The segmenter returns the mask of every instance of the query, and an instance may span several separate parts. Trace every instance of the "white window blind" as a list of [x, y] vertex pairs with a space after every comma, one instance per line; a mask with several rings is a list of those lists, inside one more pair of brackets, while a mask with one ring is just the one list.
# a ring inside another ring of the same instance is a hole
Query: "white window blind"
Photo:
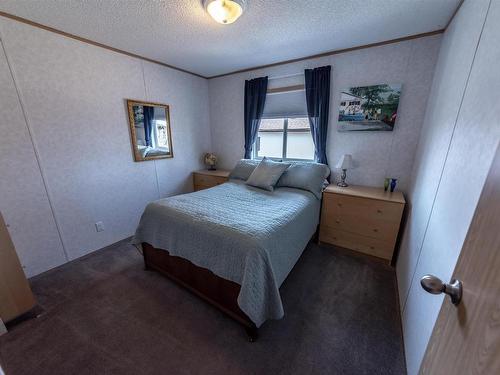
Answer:
[[286, 117], [307, 116], [307, 112], [305, 90], [301, 90], [299, 91], [293, 91], [267, 94], [263, 115], [264, 118]]

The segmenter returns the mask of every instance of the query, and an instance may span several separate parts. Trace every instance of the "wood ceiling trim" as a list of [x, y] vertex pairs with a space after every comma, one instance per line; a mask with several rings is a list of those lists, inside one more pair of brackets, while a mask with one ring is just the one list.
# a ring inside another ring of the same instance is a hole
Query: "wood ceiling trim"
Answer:
[[[156, 60], [147, 57], [123, 50], [98, 42], [85, 38], [42, 24], [6, 12], [0, 11], [0, 16], [51, 32], [82, 42], [109, 50], [118, 53], [131, 57], [140, 59], [198, 77], [208, 79], [212, 79], [245, 72], [283, 65], [317, 58], [334, 55], [391, 44], [427, 37], [444, 33], [446, 28], [429, 32], [421, 33], [385, 41], [325, 52], [321, 53], [263, 65], [251, 67], [213, 76], [205, 76]], [[449, 21], [447, 26], [451, 23], [463, 2], [462, 0], [457, 9]]]
[[118, 53], [131, 57], [140, 59], [169, 68], [185, 73], [186, 73], [202, 78], [206, 78], [208, 77], [168, 64], [164, 63], [160, 61], [152, 59], [133, 53], [113, 47], [85, 38], [48, 26], [47, 26], [21, 17], [1, 11], [0, 12], [0, 16], [7, 18], [32, 26], [48, 31], [85, 43], [112, 51]]
[[322, 53], [307, 56], [269, 64], [247, 68], [231, 72], [213, 76], [208, 77], [208, 79], [212, 79], [240, 73], [272, 67], [293, 63], [302, 61], [312, 59], [340, 54], [359, 50], [381, 46], [396, 43], [402, 42], [415, 39], [427, 37], [444, 33], [445, 29], [440, 29], [434, 31], [412, 35], [408, 36], [385, 41], [363, 45], [359, 46], [336, 50], [334, 50]]

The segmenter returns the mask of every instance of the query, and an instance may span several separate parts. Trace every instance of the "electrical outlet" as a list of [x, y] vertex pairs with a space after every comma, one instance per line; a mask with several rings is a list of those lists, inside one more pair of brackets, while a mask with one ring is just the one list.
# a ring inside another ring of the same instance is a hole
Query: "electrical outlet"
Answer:
[[96, 230], [97, 232], [101, 232], [104, 231], [104, 225], [102, 221], [100, 221], [95, 223]]

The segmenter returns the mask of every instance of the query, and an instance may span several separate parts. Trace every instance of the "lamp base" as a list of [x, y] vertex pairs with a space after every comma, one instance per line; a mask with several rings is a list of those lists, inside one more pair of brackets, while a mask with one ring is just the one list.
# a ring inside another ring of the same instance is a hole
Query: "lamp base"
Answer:
[[345, 182], [346, 178], [346, 169], [342, 169], [341, 177], [341, 181], [337, 183], [337, 186], [342, 187], [348, 187], [349, 185]]

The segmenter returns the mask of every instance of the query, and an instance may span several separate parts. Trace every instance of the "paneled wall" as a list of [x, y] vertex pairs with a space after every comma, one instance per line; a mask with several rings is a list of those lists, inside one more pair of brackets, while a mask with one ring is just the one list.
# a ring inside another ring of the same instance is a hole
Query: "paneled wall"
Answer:
[[[209, 92], [211, 111], [212, 144], [214, 152], [219, 155], [221, 166], [230, 169], [243, 155], [244, 136], [243, 131], [243, 114], [244, 80], [268, 75], [272, 86], [286, 86], [303, 82], [304, 77], [278, 78], [304, 72], [304, 68], [312, 68], [325, 65], [332, 65], [330, 120], [328, 135], [328, 156], [330, 167], [334, 166], [343, 153], [351, 153], [357, 167], [348, 173], [349, 183], [374, 186], [382, 186], [385, 177], [395, 177], [399, 179], [399, 188], [405, 192], [409, 185], [414, 156], [425, 112], [428, 94], [430, 89], [441, 40], [441, 35], [433, 36], [294, 63], [217, 78], [209, 80]], [[403, 83], [397, 123], [393, 132], [358, 132], [342, 133], [337, 131], [338, 108], [341, 91], [350, 87], [377, 84], [382, 83]]]
[[[0, 55], [0, 133], [0, 207], [27, 275], [31, 276], [132, 235], [145, 205], [154, 199], [192, 190], [191, 171], [202, 167], [201, 155], [209, 150], [211, 145], [209, 117], [208, 84], [205, 79], [126, 56], [0, 17], [0, 33], [2, 44]], [[135, 163], [131, 152], [125, 98], [129, 98], [166, 103], [171, 106], [171, 116], [174, 158]], [[97, 233], [94, 223], [103, 221], [105, 230]]]
[[500, 74], [496, 68], [500, 59], [500, 26], [498, 22], [500, 15], [500, 2], [487, 0], [466, 0], [444, 35], [441, 49], [423, 128], [416, 155], [411, 187], [408, 194], [411, 209], [405, 231], [397, 267], [408, 373], [417, 374], [436, 319], [444, 297], [431, 295], [422, 290], [419, 281], [424, 274], [433, 274], [446, 281], [450, 280], [500, 137], [499, 111]]
[[66, 261], [56, 224], [52, 213], [39, 167], [25, 120], [3, 48], [0, 52], [0, 201], [0, 209], [4, 217], [19, 256], [28, 275], [32, 275], [56, 266]]

